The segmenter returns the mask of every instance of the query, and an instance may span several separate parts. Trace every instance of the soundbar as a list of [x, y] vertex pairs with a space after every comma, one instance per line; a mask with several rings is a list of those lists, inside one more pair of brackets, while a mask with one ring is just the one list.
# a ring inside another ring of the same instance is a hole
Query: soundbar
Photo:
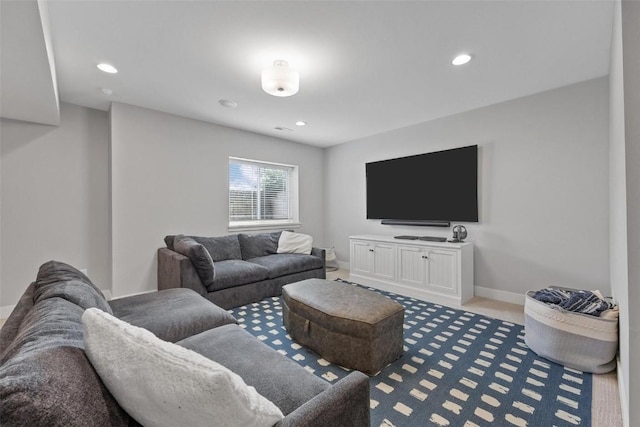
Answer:
[[450, 221], [442, 221], [420, 220], [397, 220], [385, 219], [381, 220], [381, 224], [386, 225], [397, 225], [420, 226], [443, 227], [450, 227], [451, 224]]

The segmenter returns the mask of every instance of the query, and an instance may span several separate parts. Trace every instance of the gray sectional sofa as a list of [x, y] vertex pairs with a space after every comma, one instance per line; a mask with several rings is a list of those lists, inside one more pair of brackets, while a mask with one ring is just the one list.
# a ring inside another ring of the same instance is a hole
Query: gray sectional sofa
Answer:
[[[223, 308], [227, 309], [258, 301], [266, 297], [281, 295], [283, 285], [311, 278], [326, 278], [325, 249], [313, 248], [310, 254], [288, 253], [277, 253], [281, 232], [255, 234], [241, 234], [218, 237], [178, 236], [165, 236], [166, 248], [158, 249], [158, 289], [183, 288], [191, 289]], [[177, 252], [174, 243], [180, 237], [187, 237], [203, 247], [199, 253], [191, 246], [189, 251]], [[197, 267], [207, 263], [201, 258], [202, 250], [206, 252], [213, 262], [213, 271], [202, 272]]]
[[86, 276], [67, 264], [52, 261], [42, 265], [35, 282], [30, 285], [0, 331], [0, 426], [116, 426], [139, 425], [117, 402], [94, 369], [84, 351], [82, 317], [86, 309], [96, 307], [134, 325], [146, 328], [159, 337], [190, 349], [214, 360], [235, 372], [249, 385], [280, 408], [285, 416], [276, 426], [369, 426], [369, 381], [365, 375], [356, 371], [334, 384], [322, 380], [244, 331], [230, 314], [188, 289], [173, 289], [107, 301]]

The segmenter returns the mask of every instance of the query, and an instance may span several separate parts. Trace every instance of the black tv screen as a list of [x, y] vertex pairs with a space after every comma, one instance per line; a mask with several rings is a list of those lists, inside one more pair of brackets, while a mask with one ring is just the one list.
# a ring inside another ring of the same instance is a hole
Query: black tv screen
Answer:
[[460, 148], [368, 163], [366, 165], [367, 219], [409, 220], [414, 221], [445, 221], [478, 222], [477, 177], [477, 158], [478, 146], [474, 145]]

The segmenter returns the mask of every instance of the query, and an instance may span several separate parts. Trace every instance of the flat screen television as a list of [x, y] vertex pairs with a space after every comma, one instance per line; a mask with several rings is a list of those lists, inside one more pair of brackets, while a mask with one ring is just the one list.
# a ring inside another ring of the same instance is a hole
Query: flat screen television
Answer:
[[366, 163], [366, 197], [367, 219], [418, 221], [441, 221], [478, 222], [477, 172], [478, 164], [478, 146], [474, 145], [464, 147], [374, 162]]

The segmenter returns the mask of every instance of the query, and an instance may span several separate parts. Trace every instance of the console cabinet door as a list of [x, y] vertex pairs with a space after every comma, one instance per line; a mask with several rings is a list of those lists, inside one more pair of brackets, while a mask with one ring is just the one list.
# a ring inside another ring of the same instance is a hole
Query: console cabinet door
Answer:
[[428, 252], [422, 248], [413, 246], [403, 246], [399, 245], [397, 248], [398, 270], [398, 282], [414, 286], [423, 287], [426, 283], [426, 278], [428, 266]]
[[429, 260], [427, 274], [427, 287], [437, 292], [455, 295], [459, 294], [457, 271], [459, 253], [455, 251], [436, 249], [430, 249], [428, 255]]
[[367, 242], [353, 240], [351, 243], [351, 269], [352, 273], [369, 275], [373, 274], [373, 245]]
[[395, 245], [377, 243], [373, 245], [373, 275], [381, 279], [394, 280], [395, 278]]

